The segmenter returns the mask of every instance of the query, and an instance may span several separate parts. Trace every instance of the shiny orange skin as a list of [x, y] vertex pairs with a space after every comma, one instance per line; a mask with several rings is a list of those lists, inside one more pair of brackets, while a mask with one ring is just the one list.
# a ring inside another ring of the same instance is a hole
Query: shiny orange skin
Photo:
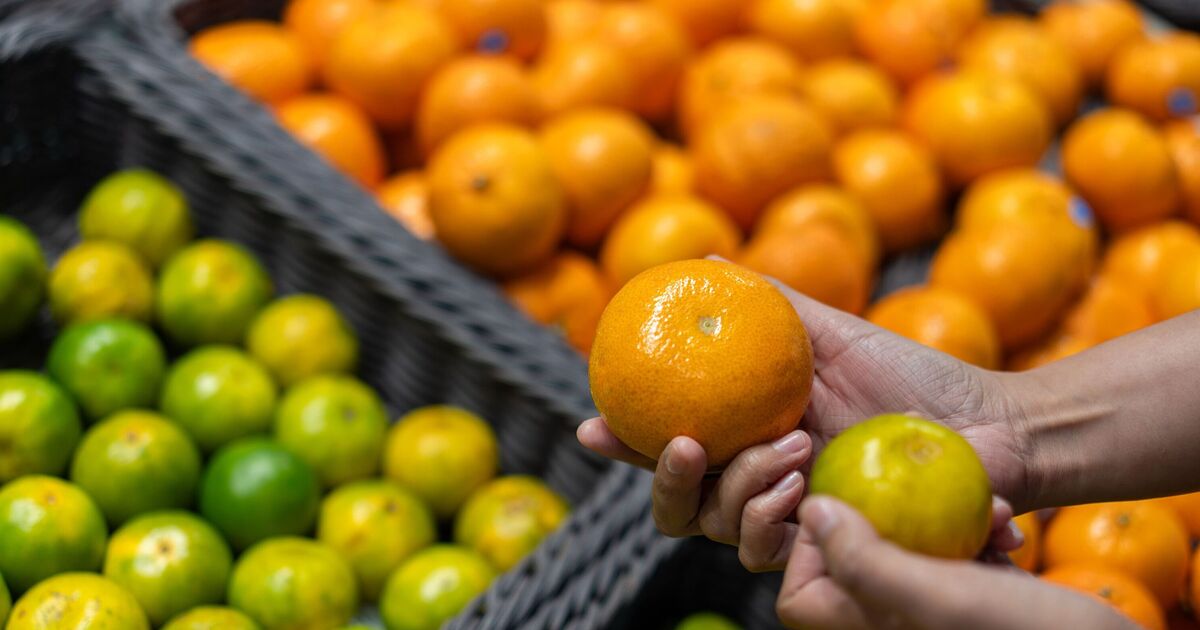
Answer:
[[1200, 35], [1179, 31], [1130, 44], [1115, 55], [1106, 77], [1106, 97], [1115, 105], [1135, 110], [1153, 120], [1160, 122], [1175, 118], [1184, 118], [1200, 113]]
[[849, 237], [832, 225], [817, 224], [805, 229], [789, 230], [774, 230], [758, 233], [748, 240], [744, 248], [738, 255], [737, 262], [749, 269], [778, 280], [799, 292], [828, 305], [858, 315], [865, 307], [871, 290], [872, 270], [863, 265]]
[[376, 191], [377, 200], [384, 210], [403, 225], [413, 235], [424, 240], [432, 239], [435, 234], [434, 227], [429, 208], [429, 187], [423, 173], [418, 171], [410, 171], [398, 174], [383, 182]]
[[899, 97], [897, 90], [890, 78], [871, 65], [853, 59], [835, 59], [813, 65], [805, 74], [802, 86], [804, 97], [833, 123], [840, 134], [866, 128], [893, 126], [898, 117]]
[[1167, 269], [1160, 285], [1152, 289], [1152, 301], [1157, 315], [1163, 319], [1168, 319], [1200, 308], [1200, 255], [1193, 255], [1180, 261], [1178, 265]]
[[336, 35], [345, 25], [359, 17], [370, 12], [379, 0], [289, 0], [283, 14], [283, 25], [299, 39], [315, 69], [319, 71]]
[[524, 61], [532, 60], [541, 51], [547, 30], [544, 0], [437, 0], [437, 8], [439, 12], [458, 34], [465, 48], [488, 54], [507, 54]]
[[626, 57], [634, 88], [633, 100], [630, 104], [634, 112], [651, 120], [666, 120], [673, 111], [678, 88], [683, 72], [692, 53], [692, 46], [686, 34], [675, 20], [660, 8], [650, 4], [623, 2], [606, 5], [600, 15], [593, 34], [597, 39], [612, 46]]
[[726, 210], [743, 229], [749, 229], [768, 202], [780, 194], [800, 184], [828, 180], [832, 174], [831, 159], [834, 137], [831, 125], [813, 108], [791, 98], [772, 95], [760, 95], [731, 101], [711, 115], [696, 135], [691, 148], [698, 192]]
[[1186, 530], [1177, 513], [1154, 501], [1130, 501], [1066, 507], [1059, 511], [1047, 528], [1044, 549], [1047, 569], [1080, 562], [1097, 563], [1123, 571], [1146, 586], [1163, 608], [1169, 608], [1179, 601], [1187, 577], [1190, 548]]
[[473, 124], [488, 122], [507, 122], [522, 126], [531, 126], [537, 119], [538, 109], [532, 82], [524, 68], [512, 58], [499, 56], [472, 55], [458, 58], [441, 67], [423, 89], [415, 117], [416, 138], [422, 155], [429, 156], [446, 139], [458, 131]]
[[593, 261], [577, 253], [566, 251], [529, 273], [506, 282], [503, 286], [504, 293], [527, 315], [540, 323], [553, 326], [561, 332], [572, 346], [585, 355], [589, 354], [600, 317], [613, 292], [607, 279]]
[[1162, 134], [1139, 115], [1131, 111], [1116, 108], [1098, 111], [1073, 124], [1065, 134], [1062, 145], [1062, 164], [1066, 179], [1090, 204], [1101, 224], [1109, 231], [1118, 233], [1160, 222], [1176, 213], [1180, 200], [1178, 179], [1168, 146]]
[[576, 108], [605, 106], [629, 109], [636, 95], [634, 80], [629, 61], [617, 48], [593, 39], [564, 43], [546, 52], [534, 67], [532, 76], [542, 118], [548, 118]]
[[977, 72], [960, 71], [931, 77], [914, 87], [910, 94], [903, 114], [905, 127], [932, 150], [951, 184], [962, 186], [989, 173], [1008, 168], [1036, 165], [1051, 142], [1053, 124], [1048, 109], [1024, 84], [1015, 80]]
[[719, 209], [700, 199], [684, 195], [651, 197], [636, 204], [621, 216], [607, 237], [600, 252], [601, 266], [614, 287], [620, 287], [636, 275], [652, 267], [673, 261], [700, 258], [713, 254], [732, 259], [742, 238], [735, 224]]
[[860, 259], [870, 270], [875, 268], [881, 255], [879, 240], [873, 220], [862, 204], [843, 189], [830, 184], [811, 184], [798, 187], [774, 199], [764, 211], [755, 228], [756, 234], [780, 230], [802, 230], [817, 224], [828, 224], [845, 234], [860, 254]]
[[996, 369], [1000, 367], [1001, 348], [995, 327], [984, 311], [969, 299], [956, 292], [934, 286], [918, 286], [899, 290], [876, 302], [865, 317], [874, 324], [917, 342], [986, 369]]
[[1063, 44], [1076, 60], [1083, 72], [1088, 85], [1095, 86], [1101, 82], [1114, 55], [1122, 48], [1141, 39], [1145, 29], [1140, 11], [1135, 5], [1127, 0], [1094, 0], [1087, 2], [1054, 2], [1040, 13], [1040, 21], [1050, 34]]
[[1195, 224], [1200, 225], [1200, 117], [1187, 120], [1175, 121], [1164, 127], [1164, 135], [1176, 166], [1182, 198], [1184, 216]]
[[861, 203], [873, 220], [885, 252], [898, 252], [931, 242], [945, 232], [948, 222], [944, 209], [944, 189], [941, 176], [933, 156], [906, 134], [893, 130], [863, 130], [845, 137], [835, 148], [833, 162], [836, 179], [844, 189]]
[[1185, 259], [1200, 257], [1200, 228], [1182, 221], [1172, 220], [1143, 228], [1118, 237], [1111, 242], [1102, 263], [1101, 273], [1123, 282], [1128, 286], [1140, 288], [1151, 298], [1157, 287], [1163, 286], [1169, 270], [1180, 266]]
[[1146, 588], [1134, 578], [1121, 571], [1094, 564], [1081, 563], [1061, 566], [1046, 572], [1040, 577], [1049, 582], [1085, 593], [1113, 607], [1146, 630], [1164, 630], [1167, 626], [1163, 608]]
[[604, 11], [605, 5], [594, 0], [548, 0], [545, 5], [547, 25], [547, 35], [543, 50], [550, 50], [562, 44], [577, 41], [590, 36], [594, 31]]
[[691, 194], [694, 190], [694, 170], [689, 156], [681, 147], [668, 143], [660, 143], [654, 151], [652, 158], [652, 171], [650, 187], [650, 194]]
[[703, 47], [734, 32], [740, 27], [745, 7], [745, 0], [650, 0], [656, 5], [672, 16], [678, 21], [691, 38], [692, 42], [698, 47]]
[[313, 68], [300, 40], [290, 32], [277, 24], [258, 20], [243, 20], [216, 25], [197, 33], [189, 42], [189, 52], [211, 71], [256, 100], [271, 104], [281, 102], [300, 94], [310, 87], [314, 78]]
[[925, 76], [951, 63], [956, 49], [968, 32], [984, 17], [986, 6], [984, 0], [877, 0], [859, 14], [855, 24], [855, 39], [859, 50], [867, 60], [881, 68], [902, 85], [910, 85]]
[[1011, 371], [1026, 371], [1073, 356], [1094, 346], [1091, 342], [1057, 331], [1050, 336], [1011, 355], [1007, 363], [1006, 368]]
[[459, 42], [450, 26], [436, 13], [416, 5], [402, 2], [381, 3], [367, 14], [350, 21], [335, 37], [324, 66], [325, 81], [333, 90], [357, 103], [382, 127], [389, 130], [400, 129], [412, 122], [422, 88], [441, 65], [459, 51]]
[[785, 96], [799, 96], [802, 91], [802, 71], [799, 63], [781, 46], [763, 38], [736, 37], [721, 41], [701, 53], [687, 68], [680, 88], [678, 120], [681, 131], [689, 137], [697, 133], [703, 120], [729, 101], [761, 94], [777, 94]]
[[1028, 572], [1033, 572], [1037, 570], [1041, 559], [1042, 531], [1043, 527], [1037, 512], [1029, 512], [1013, 517], [1013, 522], [1022, 533], [1024, 540], [1024, 544], [1016, 550], [1008, 553], [1010, 560], [1018, 567]]
[[775, 440], [796, 427], [807, 406], [813, 378], [812, 349], [805, 326], [785, 296], [759, 275], [731, 263], [706, 260], [689, 260], [662, 265], [637, 276], [616, 294], [602, 316], [589, 364], [589, 378], [594, 401], [613, 433], [633, 449], [656, 460], [670, 439], [683, 434], [697, 440], [706, 450], [708, 467], [721, 468], [746, 447]]
[[1152, 325], [1156, 322], [1157, 318], [1142, 288], [1129, 285], [1117, 279], [1101, 275], [1096, 278], [1080, 300], [1069, 310], [1064, 319], [1063, 330], [1067, 335], [1079, 338], [1093, 344], [1098, 344]]
[[376, 187], [383, 179], [386, 167], [385, 151], [379, 136], [366, 113], [351, 101], [333, 94], [308, 94], [283, 102], [275, 112], [281, 125], [302, 143], [316, 151], [336, 169], [368, 189]]
[[[1157, 500], [1176, 512], [1184, 522], [1189, 534], [1193, 538], [1200, 538], [1200, 492], [1165, 497]], [[1200, 600], [1192, 600], [1194, 604]], [[1193, 574], [1194, 583], [1196, 574]]]
[[855, 49], [854, 32], [854, 22], [858, 14], [869, 7], [871, 0], [751, 0], [747, 11], [746, 20], [748, 30], [782, 44], [803, 60], [812, 61], [853, 55]]

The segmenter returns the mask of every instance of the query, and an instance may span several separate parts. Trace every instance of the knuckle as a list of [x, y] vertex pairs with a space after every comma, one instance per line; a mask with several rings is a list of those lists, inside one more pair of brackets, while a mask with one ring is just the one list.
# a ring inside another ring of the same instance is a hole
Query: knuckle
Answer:
[[736, 545], [739, 539], [739, 535], [736, 529], [731, 528], [719, 510], [709, 511], [702, 515], [699, 522], [700, 528], [704, 535], [714, 541], [731, 545]]
[[744, 545], [738, 548], [739, 561], [746, 570], [753, 573], [760, 573], [770, 570], [766, 559], [762, 557], [759, 553], [751, 551]]
[[656, 527], [663, 535], [674, 538], [684, 537], [685, 535], [681, 527], [671, 521], [663, 516], [660, 510], [656, 507], [652, 512]]
[[775, 611], [776, 615], [785, 626], [789, 628], [797, 628], [802, 627], [805, 623], [802, 613], [804, 607], [796, 605], [793, 601], [793, 595], [789, 592], [781, 592], [777, 598], [775, 604]]
[[866, 564], [870, 560], [861, 545], [843, 545], [837, 552], [833, 573], [838, 582], [849, 591], [857, 591], [861, 589], [867, 569]]

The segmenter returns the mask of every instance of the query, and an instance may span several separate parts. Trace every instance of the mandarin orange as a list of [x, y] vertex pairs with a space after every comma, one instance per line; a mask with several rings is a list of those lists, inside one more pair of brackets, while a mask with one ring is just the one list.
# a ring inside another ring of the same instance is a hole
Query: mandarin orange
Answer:
[[276, 114], [280, 124], [299, 140], [322, 156], [335, 168], [367, 189], [373, 189], [382, 181], [386, 170], [386, 156], [382, 142], [368, 115], [351, 101], [333, 94], [307, 94], [284, 102], [277, 109]]
[[872, 306], [865, 317], [872, 323], [927, 346], [986, 369], [996, 369], [1000, 367], [1001, 349], [995, 326], [984, 311], [971, 300], [954, 291], [932, 286], [920, 286], [902, 289], [887, 296]]
[[703, 47], [738, 30], [743, 20], [745, 0], [650, 0], [672, 16], [687, 32], [696, 46]]
[[1149, 39], [1134, 42], [1116, 54], [1106, 76], [1106, 96], [1115, 105], [1135, 110], [1153, 120], [1162, 122], [1173, 118], [1184, 118], [1200, 113], [1200, 35], [1179, 31]]
[[881, 257], [879, 239], [871, 217], [861, 203], [841, 188], [830, 184], [811, 184], [798, 187], [773, 200], [764, 211], [755, 228], [756, 233], [786, 230], [802, 230], [818, 224], [827, 224], [844, 233], [858, 252], [860, 261], [872, 270]]
[[283, 25], [299, 39], [315, 69], [319, 71], [338, 32], [352, 21], [369, 12], [379, 0], [290, 0], [284, 10]]
[[641, 272], [655, 266], [674, 261], [705, 257], [713, 254], [732, 259], [742, 238], [735, 224], [719, 209], [697, 198], [684, 195], [675, 195], [650, 198], [636, 204], [620, 217], [605, 240], [600, 255], [601, 265], [615, 287], [619, 287]]
[[864, 265], [849, 236], [835, 226], [826, 224], [815, 224], [802, 229], [776, 229], [755, 233], [738, 255], [737, 262], [749, 269], [778, 280], [799, 292], [825, 304], [853, 314], [862, 313], [870, 294], [873, 269]]
[[899, 95], [890, 78], [869, 64], [850, 59], [834, 59], [814, 65], [805, 75], [802, 85], [803, 96], [819, 110], [843, 133], [871, 127], [887, 127], [892, 125], [897, 118], [899, 106]]
[[984, 0], [875, 0], [868, 9], [859, 13], [855, 23], [855, 37], [858, 49], [869, 61], [882, 69], [903, 85], [910, 85], [925, 76], [952, 63], [955, 50], [966, 35], [984, 17], [986, 6]]
[[1091, 285], [1081, 298], [1066, 314], [1062, 328], [1065, 334], [1086, 341], [1091, 344], [1098, 344], [1152, 325], [1156, 322], [1157, 318], [1142, 288], [1129, 285], [1118, 279], [1101, 275], [1094, 279]]
[[198, 33], [189, 41], [189, 52], [211, 71], [251, 97], [269, 104], [276, 104], [301, 94], [313, 83], [313, 67], [299, 38], [291, 32], [277, 24], [259, 20], [242, 20], [216, 25]]
[[1056, 567], [1041, 576], [1044, 580], [1087, 594], [1112, 606], [1146, 630], [1163, 630], [1167, 627], [1163, 608], [1140, 582], [1124, 572], [1092, 563], [1081, 563]]
[[387, 213], [398, 221], [411, 233], [421, 239], [428, 240], [435, 236], [434, 228], [429, 209], [429, 187], [423, 173], [419, 171], [410, 171], [400, 173], [384, 181], [378, 188], [376, 192], [377, 201]]
[[736, 37], [718, 42], [698, 56], [686, 69], [680, 89], [678, 112], [680, 130], [689, 137], [698, 132], [703, 120], [729, 101], [760, 94], [777, 94], [785, 96], [800, 96], [802, 87], [802, 72], [799, 64], [783, 47], [762, 38]]
[[464, 47], [486, 54], [506, 54], [525, 61], [535, 58], [541, 49], [546, 36], [547, 27], [544, 0], [437, 0], [437, 8], [439, 12], [458, 34]]
[[836, 57], [845, 57], [854, 53], [854, 22], [859, 13], [867, 9], [870, 0], [753, 0], [749, 5], [745, 20], [750, 31], [777, 42], [786, 47], [803, 60], [812, 61]]
[[415, 127], [418, 144], [423, 155], [430, 156], [440, 143], [464, 127], [483, 122], [508, 122], [523, 126], [531, 125], [537, 120], [538, 110], [532, 82], [522, 66], [511, 58], [500, 56], [475, 55], [461, 57], [442, 66], [423, 89], [415, 116]]
[[608, 281], [591, 260], [579, 254], [567, 251], [560, 254], [528, 273], [505, 282], [502, 288], [506, 295], [527, 315], [540, 323], [553, 326], [560, 331], [571, 345], [585, 355], [589, 353], [600, 317], [612, 294]]
[[606, 5], [594, 28], [595, 37], [612, 46], [626, 57], [632, 78], [634, 95], [631, 106], [636, 113], [656, 121], [666, 120], [674, 110], [675, 100], [682, 75], [692, 51], [689, 39], [678, 23], [662, 9], [650, 4], [623, 2]]
[[1080, 66], [1088, 83], [1094, 86], [1101, 82], [1114, 55], [1124, 47], [1141, 39], [1145, 29], [1140, 11], [1135, 5], [1127, 0], [1093, 0], [1086, 2], [1054, 2], [1042, 11], [1040, 19], [1050, 34], [1066, 47]]
[[592, 38], [565, 43], [547, 51], [533, 68], [532, 75], [541, 117], [547, 118], [576, 108], [606, 106], [629, 109], [636, 95], [633, 77], [628, 60], [619, 50], [612, 46]]
[[1168, 124], [1164, 129], [1164, 135], [1176, 167], [1176, 171], [1178, 175], [1183, 204], [1183, 214], [1194, 224], [1200, 225], [1200, 116], [1192, 119], [1176, 121]]
[[649, 193], [658, 195], [673, 194], [691, 194], [694, 190], [694, 174], [691, 160], [681, 147], [668, 143], [660, 143], [654, 151], [652, 158], [652, 173]]
[[1037, 512], [1027, 512], [1013, 518], [1013, 522], [1023, 535], [1024, 542], [1022, 546], [1016, 550], [1008, 553], [1009, 557], [1016, 566], [1028, 572], [1036, 571], [1041, 561], [1042, 524]]
[[1183, 261], [1200, 256], [1200, 228], [1178, 220], [1172, 220], [1143, 228], [1118, 237], [1111, 242], [1102, 262], [1101, 273], [1123, 282], [1128, 286], [1139, 288], [1150, 298], [1156, 287], [1163, 286], [1168, 270], [1181, 265]]

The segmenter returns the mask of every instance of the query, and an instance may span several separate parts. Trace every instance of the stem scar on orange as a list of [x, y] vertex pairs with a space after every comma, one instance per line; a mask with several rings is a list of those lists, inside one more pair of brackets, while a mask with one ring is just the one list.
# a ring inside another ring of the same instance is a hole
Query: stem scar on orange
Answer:
[[721, 468], [745, 448], [778, 438], [797, 426], [809, 400], [813, 377], [812, 349], [804, 324], [785, 296], [761, 276], [731, 263], [706, 260], [684, 260], [657, 266], [634, 277], [617, 293], [602, 315], [590, 358], [590, 383], [595, 403], [615, 435], [634, 450], [656, 459], [673, 437], [684, 435], [697, 440], [706, 451], [710, 468]]

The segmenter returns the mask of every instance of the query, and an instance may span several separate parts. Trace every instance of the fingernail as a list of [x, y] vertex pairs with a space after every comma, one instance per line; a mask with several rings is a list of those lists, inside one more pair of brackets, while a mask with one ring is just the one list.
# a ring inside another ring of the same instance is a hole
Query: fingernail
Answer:
[[828, 500], [820, 498], [809, 499], [810, 505], [804, 512], [804, 522], [818, 541], [824, 541], [839, 523], [839, 518]]
[[779, 452], [785, 454], [796, 454], [802, 451], [806, 446], [806, 441], [802, 432], [797, 430], [792, 432], [777, 440], [772, 444], [773, 448]]
[[668, 448], [666, 454], [666, 460], [665, 462], [667, 471], [673, 475], [678, 475], [683, 472], [684, 464], [681, 460], [675, 453], [673, 449]]
[[785, 494], [799, 486], [802, 480], [802, 476], [800, 472], [796, 471], [792, 471], [775, 483], [770, 490], [772, 497]]
[[1018, 545], [1023, 544], [1025, 539], [1023, 533], [1020, 528], [1016, 525], [1015, 521], [1010, 520], [1007, 525], [1009, 531]]

